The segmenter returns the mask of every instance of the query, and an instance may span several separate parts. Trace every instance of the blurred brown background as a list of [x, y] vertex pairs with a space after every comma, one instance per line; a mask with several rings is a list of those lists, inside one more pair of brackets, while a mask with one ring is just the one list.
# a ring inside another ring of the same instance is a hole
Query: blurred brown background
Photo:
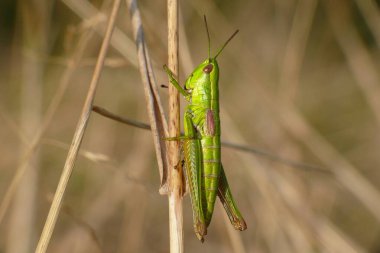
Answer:
[[[378, 168], [380, 161], [380, 76], [379, 72], [380, 16], [377, 1], [367, 0], [277, 0], [197, 1], [180, 1], [180, 79], [182, 84], [193, 68], [207, 56], [207, 39], [203, 22], [203, 14], [208, 18], [213, 53], [237, 27], [241, 31], [219, 57], [222, 134], [222, 140], [253, 146], [277, 156], [322, 167], [323, 171], [311, 168], [298, 168], [271, 161], [268, 157], [244, 153], [223, 147], [223, 163], [237, 202], [248, 224], [248, 231], [238, 233], [232, 229], [219, 202], [204, 245], [197, 241], [192, 228], [192, 216], [188, 195], [184, 200], [185, 252], [371, 252], [380, 253], [380, 172]], [[1, 0], [0, 5], [0, 152], [0, 252], [13, 253], [33, 252], [42, 229], [67, 153], [85, 97], [101, 42], [106, 16], [110, 11], [111, 1], [62, 0], [58, 1], [32, 0]], [[159, 179], [152, 139], [149, 132], [120, 124], [93, 113], [66, 195], [64, 205], [47, 252], [169, 252], [167, 197], [158, 195]], [[112, 47], [109, 51], [98, 89], [95, 103], [127, 118], [148, 122], [140, 76], [136, 64], [136, 56], [129, 13], [124, 2], [120, 10]], [[161, 66], [166, 63], [166, 1], [142, 1], [138, 2], [144, 23], [145, 35], [153, 61], [158, 84], [168, 82]], [[162, 100], [167, 104], [167, 89], [161, 89]]]

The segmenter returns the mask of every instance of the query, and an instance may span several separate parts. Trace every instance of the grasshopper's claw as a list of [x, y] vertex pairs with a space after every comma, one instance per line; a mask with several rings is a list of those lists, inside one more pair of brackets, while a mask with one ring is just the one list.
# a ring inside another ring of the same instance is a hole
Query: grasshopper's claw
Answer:
[[236, 230], [243, 231], [247, 229], [247, 226], [245, 220], [241, 218], [242, 219], [235, 219], [233, 225]]
[[203, 243], [204, 241], [204, 237], [200, 235], [200, 234], [196, 232], [196, 235], [199, 240]]
[[195, 233], [198, 239], [203, 243], [204, 241], [204, 237], [207, 233], [207, 229], [205, 223], [200, 221], [198, 221], [194, 226]]

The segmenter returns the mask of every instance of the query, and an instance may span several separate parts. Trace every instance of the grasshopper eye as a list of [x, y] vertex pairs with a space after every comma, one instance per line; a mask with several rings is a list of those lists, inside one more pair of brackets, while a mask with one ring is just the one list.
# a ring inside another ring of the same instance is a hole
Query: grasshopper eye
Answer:
[[211, 73], [213, 69], [213, 65], [211, 64], [209, 64], [203, 68], [203, 72], [207, 73], [207, 74]]

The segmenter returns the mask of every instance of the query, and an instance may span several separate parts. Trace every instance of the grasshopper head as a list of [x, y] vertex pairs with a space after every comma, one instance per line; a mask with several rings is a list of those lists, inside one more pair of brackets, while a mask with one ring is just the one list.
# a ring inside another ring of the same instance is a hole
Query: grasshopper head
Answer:
[[204, 83], [205, 80], [210, 80], [211, 82], [219, 80], [218, 79], [219, 73], [219, 69], [218, 64], [215, 57], [210, 59], [207, 59], [196, 67], [195, 69], [187, 79], [185, 84], [185, 88], [188, 89], [194, 89], [194, 87], [200, 84]]

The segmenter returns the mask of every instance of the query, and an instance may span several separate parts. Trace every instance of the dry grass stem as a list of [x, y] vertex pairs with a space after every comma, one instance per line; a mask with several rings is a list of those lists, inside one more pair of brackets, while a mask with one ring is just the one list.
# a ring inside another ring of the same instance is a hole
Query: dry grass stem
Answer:
[[166, 143], [163, 137], [167, 135], [167, 125], [159, 95], [158, 95], [156, 82], [154, 77], [148, 52], [144, 38], [143, 28], [139, 11], [136, 0], [127, 0], [126, 2], [130, 12], [136, 45], [140, 74], [143, 83], [147, 108], [153, 137], [161, 182], [160, 189], [160, 193], [163, 194], [167, 192], [167, 170], [168, 166], [167, 164]]
[[[169, 192], [168, 196], [169, 200], [170, 252], [173, 253], [180, 253], [184, 252], [183, 235], [183, 226], [182, 195], [184, 187], [182, 179], [182, 167], [180, 166], [179, 141], [170, 141], [169, 144], [168, 154], [169, 160]], [[178, 78], [179, 69], [178, 64], [179, 37], [178, 36], [178, 0], [167, 0], [168, 24], [168, 68], [173, 72], [174, 76]], [[169, 84], [169, 136], [180, 136], [180, 108], [179, 93], [174, 86]]]
[[125, 124], [129, 125], [142, 129], [151, 131], [151, 126], [148, 124], [134, 120], [125, 118], [112, 113], [105, 109], [101, 107], [97, 106], [93, 106], [92, 110], [97, 113], [103, 116], [122, 123]]
[[100, 50], [99, 55], [87, 95], [82, 111], [72, 142], [71, 148], [70, 148], [56, 192], [51, 206], [39, 241], [36, 249], [36, 253], [45, 253], [56, 223], [66, 188], [73, 169], [74, 164], [81, 144], [91, 111], [93, 102], [95, 95], [98, 82], [109, 45], [121, 0], [115, 0], [114, 3], [107, 26], [106, 33]]

